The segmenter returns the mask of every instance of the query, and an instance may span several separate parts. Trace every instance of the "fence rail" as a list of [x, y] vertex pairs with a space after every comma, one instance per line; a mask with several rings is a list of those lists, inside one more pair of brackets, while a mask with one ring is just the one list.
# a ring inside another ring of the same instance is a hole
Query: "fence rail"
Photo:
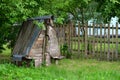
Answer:
[[85, 58], [95, 58], [101, 60], [105, 59], [106, 60], [119, 60], [120, 52], [120, 37], [119, 39], [120, 35], [120, 27], [118, 27], [118, 23], [116, 23], [116, 26], [110, 26], [110, 24], [107, 25], [103, 24], [95, 24], [89, 25], [87, 24], [83, 26], [85, 27], [80, 26], [80, 22], [76, 27], [75, 24], [71, 23], [67, 24], [61, 25], [57, 25], [54, 27], [57, 33], [58, 40], [61, 48], [64, 47], [65, 43], [68, 47], [68, 51], [72, 53], [72, 57], [76, 56], [78, 58], [82, 57]]

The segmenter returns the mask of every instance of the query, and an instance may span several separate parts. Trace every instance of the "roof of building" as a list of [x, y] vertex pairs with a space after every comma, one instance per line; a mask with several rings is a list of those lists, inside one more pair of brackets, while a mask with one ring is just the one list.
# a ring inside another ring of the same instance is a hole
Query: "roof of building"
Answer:
[[34, 24], [33, 21], [26, 20], [28, 21], [23, 22], [20, 32], [18, 38], [16, 42], [16, 44], [14, 48], [12, 54], [13, 52], [13, 61], [14, 59], [17, 60], [18, 58], [18, 61], [22, 59], [21, 58], [26, 56], [27, 54], [28, 56], [28, 52], [29, 53], [32, 46], [38, 35], [39, 35], [40, 29], [41, 28], [37, 27], [38, 26]]

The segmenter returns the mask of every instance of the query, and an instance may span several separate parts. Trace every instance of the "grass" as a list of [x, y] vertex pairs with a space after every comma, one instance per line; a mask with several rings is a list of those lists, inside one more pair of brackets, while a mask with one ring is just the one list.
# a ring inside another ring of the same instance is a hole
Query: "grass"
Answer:
[[58, 65], [53, 64], [50, 66], [46, 67], [42, 67], [36, 68], [32, 67], [28, 68], [24, 67], [18, 67], [14, 65], [9, 63], [1, 64], [0, 65], [0, 80], [120, 80], [120, 62], [112, 62], [98, 61], [90, 59], [88, 60], [75, 60], [63, 59], [65, 60], [61, 60]]
[[[120, 62], [111, 62], [103, 61], [99, 61], [92, 59], [82, 59], [84, 60], [78, 59], [71, 60], [69, 59], [64, 59], [60, 61], [58, 65], [53, 64], [47, 67], [43, 66], [37, 68], [31, 67], [19, 67], [14, 65], [7, 61], [7, 62], [0, 58], [0, 80], [120, 80]], [[9, 51], [4, 51], [2, 52], [6, 52], [1, 54], [10, 55], [10, 53], [9, 49], [5, 49]], [[5, 57], [9, 58], [9, 56], [7, 56]]]
[[[101, 51], [105, 52], [103, 51], [107, 52], [109, 47], [111, 53], [112, 52], [116, 52], [117, 49], [118, 53], [120, 53], [120, 47], [119, 49], [120, 45], [120, 44], [119, 44], [116, 45], [115, 41], [116, 43], [116, 38], [110, 38], [110, 42], [111, 42], [108, 46], [108, 42], [107, 44], [108, 40], [109, 39], [105, 38], [106, 39], [102, 38], [88, 37], [87, 40], [88, 40], [87, 44], [89, 43], [89, 48], [88, 45], [87, 45], [87, 49], [88, 47], [90, 51], [93, 51], [94, 48], [94, 51]], [[85, 50], [85, 44], [83, 40], [83, 37], [77, 38], [79, 37], [73, 37], [70, 42], [70, 47], [71, 45], [73, 50], [79, 50], [77, 49], [84, 50]], [[90, 42], [92, 41], [94, 41], [92, 40], [97, 41], [96, 43]], [[80, 43], [78, 45], [78, 39], [80, 39]], [[117, 38], [119, 43], [120, 39], [120, 38]], [[105, 40], [106, 43], [104, 43]]]
[[1, 61], [0, 62], [1, 63], [2, 63], [6, 61], [10, 61], [10, 56], [11, 56], [10, 52], [11, 54], [11, 49], [7, 48], [7, 44], [2, 46], [6, 49], [1, 52], [3, 53], [0, 53], [0, 60], [3, 60]]
[[[106, 43], [95, 43], [95, 46], [93, 46], [94, 44], [89, 42], [89, 48], [92, 52], [93, 48], [95, 51], [102, 51], [100, 50], [104, 51], [104, 49], [107, 53], [108, 49], [108, 44]], [[117, 49], [120, 54], [120, 44], [118, 44], [118, 49], [116, 48], [116, 44], [110, 44], [109, 48], [111, 52], [114, 51], [114, 53]], [[79, 49], [78, 46], [79, 45], [78, 42], [72, 42], [72, 49], [74, 50], [78, 50]], [[80, 43], [80, 50], [85, 50], [85, 44], [81, 42]], [[88, 44], [87, 47], [88, 49]], [[101, 46], [102, 46], [102, 47], [101, 48]]]

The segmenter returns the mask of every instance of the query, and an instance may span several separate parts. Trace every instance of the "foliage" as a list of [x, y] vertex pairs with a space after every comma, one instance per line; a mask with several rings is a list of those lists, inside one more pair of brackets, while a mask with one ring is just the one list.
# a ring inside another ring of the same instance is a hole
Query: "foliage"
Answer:
[[3, 52], [0, 52], [1, 56], [2, 55], [10, 56], [11, 51], [8, 47], [7, 49], [8, 44], [4, 45], [3, 46], [4, 49]]
[[72, 60], [64, 59], [66, 60], [61, 60], [58, 65], [54, 65], [54, 64], [50, 66], [46, 67], [40, 67], [36, 68], [32, 67], [29, 68], [25, 67], [18, 67], [14, 65], [9, 63], [1, 64], [0, 69], [0, 80], [99, 80], [97, 79], [102, 80], [119, 80], [120, 78], [120, 73], [119, 75], [120, 71], [119, 62], [107, 62], [103, 61], [87, 60]]
[[72, 55], [69, 48], [67, 44], [63, 44], [60, 48], [61, 52], [61, 54], [67, 58], [71, 58]]
[[0, 18], [0, 23], [1, 21], [0, 28], [0, 34], [1, 32], [0, 37], [1, 35], [0, 41], [0, 45], [2, 48], [2, 45], [6, 43], [10, 43], [10, 47], [14, 47], [12, 46], [14, 45], [17, 34], [20, 28], [21, 27], [16, 26], [18, 27], [13, 26], [14, 23], [19, 22], [19, 23], [24, 20], [26, 20], [27, 17], [34, 16], [33, 14], [33, 12], [35, 15], [36, 11], [35, 14], [34, 12], [35, 8], [34, 10], [34, 8], [38, 5], [37, 4], [34, 0], [28, 1], [30, 0], [25, 0], [24, 2], [21, 0], [17, 1], [11, 0], [1, 0], [0, 5], [0, 12], [1, 10], [0, 15], [1, 15]]
[[48, 14], [52, 14], [58, 18], [55, 21], [61, 24], [64, 22], [69, 22], [71, 19], [80, 21], [83, 24], [88, 20], [92, 18], [98, 19], [99, 18], [97, 17], [102, 18], [105, 20], [110, 20], [111, 16], [115, 16], [120, 17], [120, 12], [119, 8], [120, 6], [120, 2], [117, 0], [82, 0], [23, 0], [1, 0], [0, 3], [0, 23], [1, 21], [0, 28], [0, 37], [1, 35], [0, 42], [0, 50], [3, 49], [3, 44], [8, 43], [11, 45], [9, 47], [13, 48], [14, 45], [16, 40], [16, 37], [19, 31], [20, 27], [21, 26], [16, 27], [12, 25], [16, 23], [18, 24], [21, 23], [27, 19], [28, 18], [34, 17], [36, 16], [40, 16]]
[[[104, 19], [103, 18], [104, 22], [109, 22], [111, 18], [112, 17], [116, 17], [114, 16], [120, 17], [120, 11], [119, 6], [120, 8], [120, 4], [119, 0], [101, 0], [103, 1], [99, 0], [94, 0], [98, 3], [97, 10], [97, 11], [102, 13], [101, 17], [105, 18]], [[119, 17], [119, 21], [120, 23], [120, 19]]]

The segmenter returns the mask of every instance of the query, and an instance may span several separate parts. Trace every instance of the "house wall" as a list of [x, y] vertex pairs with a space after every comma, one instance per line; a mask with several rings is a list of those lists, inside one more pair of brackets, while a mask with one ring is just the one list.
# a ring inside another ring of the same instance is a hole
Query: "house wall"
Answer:
[[34, 59], [35, 63], [35, 66], [40, 66], [42, 64], [43, 58], [43, 49], [44, 41], [43, 43], [44, 39], [45, 35], [44, 37], [44, 31], [41, 31], [38, 37], [35, 41], [31, 49], [29, 54], [29, 58]]

